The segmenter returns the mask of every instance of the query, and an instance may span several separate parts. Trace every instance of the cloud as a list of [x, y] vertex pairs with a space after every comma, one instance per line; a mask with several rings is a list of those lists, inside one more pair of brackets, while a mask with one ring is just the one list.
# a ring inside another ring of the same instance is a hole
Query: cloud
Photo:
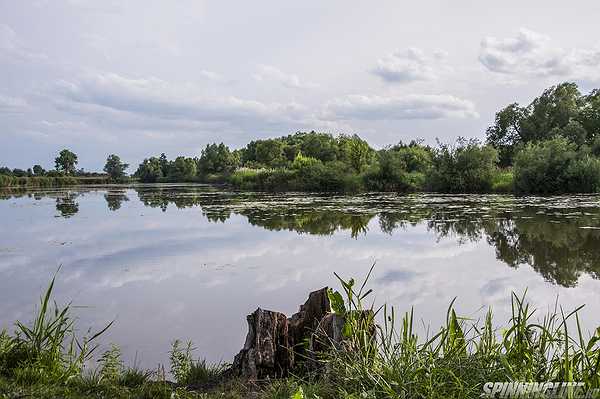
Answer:
[[427, 56], [421, 49], [411, 47], [403, 51], [397, 51], [379, 60], [376, 67], [371, 70], [372, 73], [388, 83], [408, 83], [418, 81], [428, 81], [436, 79], [438, 75], [437, 71], [442, 68], [441, 64], [446, 56], [445, 52], [438, 50], [434, 52], [431, 56]]
[[152, 77], [135, 79], [112, 73], [87, 74], [79, 78], [60, 81], [49, 90], [47, 96], [59, 110], [83, 116], [98, 116], [106, 122], [106, 118], [118, 125], [135, 124], [150, 127], [180, 128], [186, 124], [196, 128], [202, 124], [212, 124], [214, 128], [218, 124], [248, 128], [264, 127], [270, 125], [301, 124], [306, 115], [305, 107], [294, 102], [284, 103], [268, 103], [255, 100], [248, 100], [233, 96], [203, 96], [198, 94], [199, 90], [191, 86], [177, 86], [166, 81]]
[[5, 56], [11, 60], [28, 61], [41, 61], [47, 59], [46, 55], [33, 51], [27, 48], [26, 47], [19, 38], [15, 31], [9, 26], [4, 24], [0, 24], [0, 56]]
[[254, 75], [254, 78], [258, 81], [266, 81], [271, 80], [279, 83], [285, 87], [296, 89], [310, 89], [318, 87], [318, 85], [314, 83], [302, 81], [297, 75], [286, 73], [275, 67], [267, 65], [258, 65], [259, 72]]
[[457, 118], [478, 117], [474, 104], [468, 100], [464, 100], [454, 96], [447, 95], [412, 94], [398, 97], [390, 97], [359, 95], [351, 95], [331, 101], [326, 105], [323, 118], [327, 119], [331, 118], [369, 120], [400, 120], [423, 119]]
[[479, 60], [489, 71], [501, 74], [525, 77], [559, 77], [564, 78], [596, 81], [600, 80], [600, 50], [574, 48], [569, 50], [564, 49], [553, 44], [550, 37], [527, 29], [520, 29], [515, 37], [502, 39], [493, 37], [486, 37], [481, 41]]
[[24, 99], [15, 97], [11, 97], [0, 95], [0, 114], [5, 113], [18, 113], [23, 111], [27, 108], [28, 104]]

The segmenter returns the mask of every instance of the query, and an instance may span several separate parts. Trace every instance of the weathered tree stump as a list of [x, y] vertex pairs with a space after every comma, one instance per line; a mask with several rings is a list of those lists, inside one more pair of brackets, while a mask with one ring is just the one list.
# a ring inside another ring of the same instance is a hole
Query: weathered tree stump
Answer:
[[315, 354], [326, 350], [333, 345], [339, 348], [344, 340], [343, 331], [346, 319], [342, 316], [331, 312], [329, 299], [327, 293], [328, 288], [326, 287], [310, 293], [306, 302], [302, 305], [297, 313], [288, 318], [283, 313], [260, 309], [247, 316], [248, 331], [243, 349], [235, 357], [230, 372], [234, 375], [254, 380], [269, 377], [286, 377], [292, 369], [300, 364], [304, 364], [304, 367], [313, 368], [317, 363]]
[[282, 313], [259, 309], [247, 316], [248, 332], [243, 349], [235, 356], [232, 368], [235, 374], [254, 379], [259, 379], [269, 376], [278, 377], [285, 376], [293, 366], [293, 351], [290, 350], [288, 324], [287, 317]]

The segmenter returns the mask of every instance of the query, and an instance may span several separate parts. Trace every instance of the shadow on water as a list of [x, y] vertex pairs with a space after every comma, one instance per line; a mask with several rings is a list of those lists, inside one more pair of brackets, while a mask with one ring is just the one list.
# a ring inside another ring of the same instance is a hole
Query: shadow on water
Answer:
[[[416, 226], [423, 226], [439, 240], [456, 239], [458, 244], [484, 241], [494, 249], [496, 258], [512, 268], [529, 265], [549, 282], [567, 287], [575, 286], [583, 273], [600, 279], [600, 196], [520, 197], [492, 195], [442, 195], [422, 194], [405, 196], [387, 193], [372, 193], [352, 196], [293, 193], [278, 194], [230, 192], [203, 186], [153, 186], [134, 186], [140, 202], [147, 207], [158, 208], [165, 212], [171, 205], [178, 209], [199, 208], [201, 216], [214, 223], [226, 223], [234, 215], [245, 217], [249, 224], [272, 231], [291, 231], [300, 234], [327, 236], [337, 232], [348, 233], [353, 239], [360, 239], [368, 234], [376, 233], [375, 225], [381, 233], [392, 235]], [[58, 217], [73, 217], [79, 210], [78, 198], [85, 190], [49, 191], [2, 193], [2, 199], [24, 196], [40, 199], [46, 197], [55, 198]], [[130, 200], [126, 190], [109, 188], [104, 195], [108, 209], [115, 212]]]

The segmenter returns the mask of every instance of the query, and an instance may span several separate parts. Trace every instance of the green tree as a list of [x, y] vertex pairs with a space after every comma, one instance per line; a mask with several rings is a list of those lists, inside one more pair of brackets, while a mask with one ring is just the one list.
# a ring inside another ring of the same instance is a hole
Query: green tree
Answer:
[[169, 162], [165, 153], [161, 153], [160, 157], [158, 159], [162, 174], [164, 177], [169, 176], [171, 163]]
[[170, 168], [170, 172], [168, 176], [169, 180], [180, 182], [193, 180], [197, 174], [197, 168], [195, 160], [187, 157], [180, 156], [175, 159]]
[[280, 140], [276, 139], [270, 139], [268, 140], [262, 140], [257, 142], [255, 151], [256, 157], [256, 161], [266, 166], [270, 167], [274, 167], [281, 166], [281, 164], [285, 162], [285, 158], [283, 154], [283, 144]]
[[357, 173], [361, 173], [369, 164], [374, 152], [367, 142], [361, 139], [359, 136], [355, 135], [351, 136], [341, 135], [338, 139], [339, 152], [338, 159], [345, 162], [351, 166]]
[[471, 140], [459, 139], [454, 146], [442, 144], [434, 151], [432, 167], [428, 175], [428, 182], [432, 191], [463, 193], [477, 193], [490, 191], [494, 177], [497, 173], [498, 153], [493, 147], [481, 145], [478, 140]]
[[204, 174], [211, 173], [230, 173], [239, 165], [239, 155], [236, 153], [232, 153], [228, 147], [222, 143], [218, 144], [214, 143], [206, 146], [203, 150], [198, 161], [198, 171]]
[[126, 176], [126, 169], [130, 166], [127, 164], [122, 162], [119, 156], [115, 155], [116, 154], [112, 154], [107, 157], [107, 160], [103, 170], [109, 174], [110, 178], [114, 181], [122, 181]]
[[138, 167], [134, 175], [139, 178], [141, 182], [148, 183], [152, 183], [158, 181], [164, 177], [162, 171], [160, 159], [156, 157], [152, 157], [144, 160]]
[[559, 136], [566, 137], [579, 143], [588, 142], [592, 139], [586, 128], [594, 114], [593, 110], [588, 114], [582, 113], [586, 103], [594, 104], [594, 97], [583, 97], [575, 83], [565, 82], [546, 90], [526, 107], [521, 107], [518, 103], [511, 104], [497, 113], [494, 124], [486, 130], [487, 143], [492, 145], [500, 151], [500, 166], [507, 166], [511, 164], [519, 145], [551, 139]]
[[37, 164], [33, 166], [33, 171], [34, 175], [39, 176], [43, 176], [46, 172], [43, 168], [43, 167]]
[[57, 170], [62, 172], [68, 175], [74, 174], [76, 170], [75, 168], [78, 162], [78, 158], [76, 154], [67, 149], [63, 149], [59, 154], [59, 156], [55, 158], [55, 166]]
[[559, 137], [538, 143], [530, 143], [515, 155], [514, 178], [515, 191], [522, 193], [532, 193], [551, 194], [567, 192], [598, 192], [600, 188], [600, 160], [592, 155], [587, 148], [578, 148], [576, 144], [563, 137]]

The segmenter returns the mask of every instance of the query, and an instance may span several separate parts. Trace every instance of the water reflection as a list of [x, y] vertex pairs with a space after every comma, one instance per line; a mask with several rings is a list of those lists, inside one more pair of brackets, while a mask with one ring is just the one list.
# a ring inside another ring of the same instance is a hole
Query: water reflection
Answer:
[[79, 210], [79, 204], [77, 198], [79, 194], [75, 193], [68, 193], [61, 196], [56, 197], [56, 209], [59, 213], [59, 215], [65, 218], [68, 218], [76, 214]]
[[600, 204], [596, 196], [578, 196], [542, 198], [538, 197], [421, 195], [399, 196], [388, 194], [371, 194], [348, 197], [340, 196], [309, 196], [298, 194], [235, 193], [171, 188], [161, 190], [136, 188], [138, 196], [145, 206], [161, 208], [164, 212], [171, 203], [178, 208], [200, 207], [204, 216], [210, 221], [224, 223], [234, 214], [245, 216], [251, 225], [274, 231], [284, 230], [313, 235], [331, 235], [338, 231], [347, 231], [353, 239], [367, 234], [370, 221], [378, 217], [380, 231], [391, 235], [397, 230], [422, 224], [440, 240], [452, 236], [460, 243], [485, 241], [495, 248], [496, 258], [514, 268], [528, 264], [548, 281], [567, 287], [575, 286], [581, 274], [585, 273], [600, 279]]
[[[10, 327], [15, 319], [29, 320], [32, 304], [61, 263], [60, 303], [74, 299], [76, 304], [95, 307], [81, 313], [83, 327], [98, 327], [117, 317], [118, 321], [106, 341], [121, 344], [132, 362], [138, 350], [148, 368], [165, 361], [170, 341], [175, 338], [192, 339], [199, 347], [198, 353], [215, 361], [228, 359], [242, 346], [246, 327], [243, 317], [258, 306], [294, 313], [309, 291], [336, 283], [333, 271], [348, 277], [360, 277], [375, 259], [378, 263], [372, 283], [380, 303], [384, 301], [397, 305], [399, 313], [415, 305], [420, 316], [433, 327], [443, 320], [449, 300], [457, 295], [468, 312], [492, 305], [501, 323], [511, 312], [506, 303], [511, 291], [522, 292], [526, 288], [539, 307], [554, 301], [559, 293], [567, 309], [587, 302], [592, 314], [598, 314], [600, 260], [600, 196], [540, 197], [366, 194], [354, 196], [328, 195], [241, 193], [193, 185], [152, 185], [127, 188], [120, 186], [11, 191], [0, 193], [0, 302], [0, 329]], [[141, 336], [140, 329], [154, 333]]]
[[107, 204], [108, 210], [115, 211], [121, 208], [123, 202], [130, 201], [124, 190], [109, 190], [104, 196]]

